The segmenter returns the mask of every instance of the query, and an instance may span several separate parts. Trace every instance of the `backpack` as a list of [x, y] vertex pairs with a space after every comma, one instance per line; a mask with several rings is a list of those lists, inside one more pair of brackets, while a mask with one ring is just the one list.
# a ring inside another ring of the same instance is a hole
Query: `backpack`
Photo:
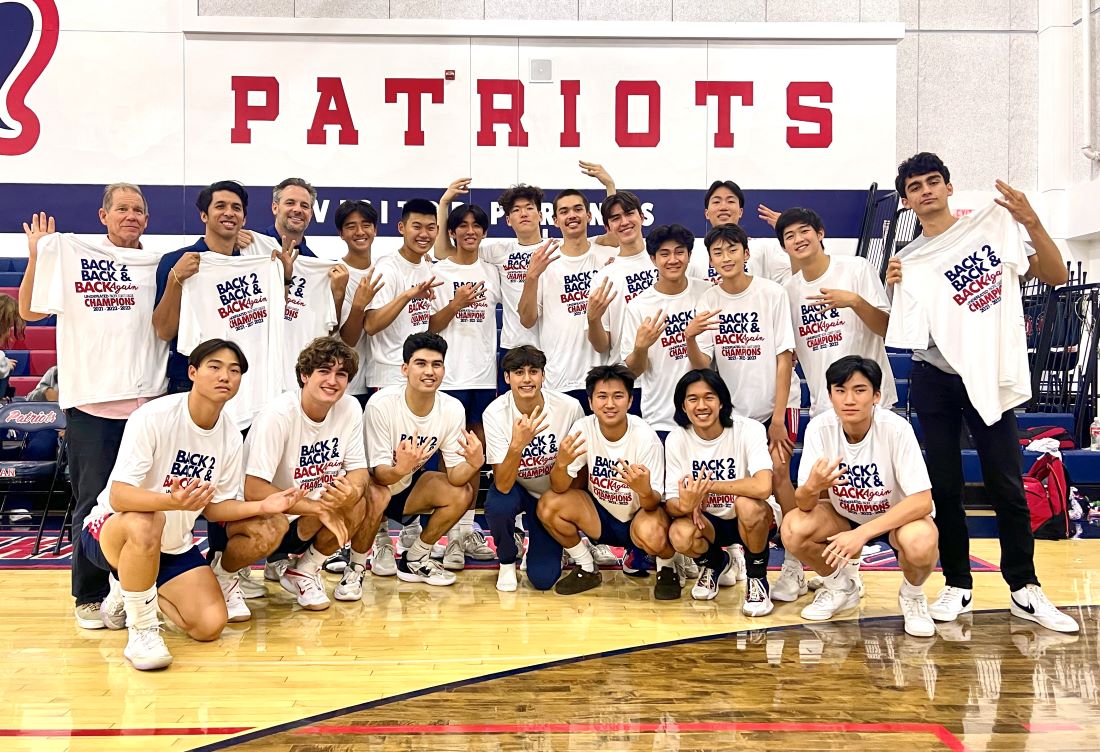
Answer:
[[1018, 430], [1019, 445], [1026, 448], [1032, 441], [1049, 438], [1057, 440], [1059, 444], [1059, 450], [1076, 449], [1074, 440], [1070, 433], [1064, 428], [1059, 426], [1037, 426]]
[[1061, 540], [1069, 537], [1068, 501], [1068, 477], [1061, 459], [1051, 454], [1042, 454], [1023, 477], [1023, 483], [1030, 516], [1032, 532], [1036, 539]]

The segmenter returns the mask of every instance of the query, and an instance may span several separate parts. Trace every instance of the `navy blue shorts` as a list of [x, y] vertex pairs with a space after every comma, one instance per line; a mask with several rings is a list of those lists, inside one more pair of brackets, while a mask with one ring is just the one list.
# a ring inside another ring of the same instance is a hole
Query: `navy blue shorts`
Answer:
[[[180, 554], [172, 554], [161, 552], [159, 559], [159, 568], [156, 580], [157, 587], [162, 586], [177, 577], [191, 570], [208, 566], [207, 561], [193, 544], [192, 547]], [[97, 536], [86, 526], [81, 532], [81, 552], [90, 562], [98, 568], [113, 573], [117, 576], [117, 571], [110, 564], [104, 555]]]
[[302, 540], [298, 531], [298, 525], [300, 518], [290, 521], [288, 530], [276, 548], [269, 556], [269, 558], [286, 558], [287, 555], [299, 555], [305, 553], [313, 542], [313, 538], [306, 540]]
[[730, 519], [723, 519], [704, 511], [704, 517], [713, 525], [715, 532], [714, 544], [723, 548], [735, 544], [743, 544], [739, 531], [738, 522], [736, 518]]
[[[866, 546], [870, 546], [875, 544], [879, 544], [884, 547], [894, 549], [889, 539], [889, 535], [891, 531], [887, 531], [867, 541]], [[850, 528], [854, 530], [862, 524], [851, 520], [837, 513], [840, 518], [849, 524]], [[834, 507], [834, 512], [836, 511]]]
[[594, 543], [611, 545], [625, 548], [633, 546], [630, 531], [631, 523], [621, 521], [615, 517], [601, 504], [590, 495], [600, 520], [601, 526], [601, 531]]
[[417, 514], [406, 514], [405, 509], [405, 505], [411, 493], [420, 479], [427, 470], [422, 468], [413, 473], [410, 484], [402, 491], [391, 495], [391, 499], [387, 505], [385, 512], [385, 517], [399, 522], [403, 525], [408, 524], [417, 517]]
[[496, 393], [494, 389], [445, 389], [444, 392], [457, 399], [464, 407], [467, 428], [482, 423], [482, 417], [489, 404], [496, 399]]

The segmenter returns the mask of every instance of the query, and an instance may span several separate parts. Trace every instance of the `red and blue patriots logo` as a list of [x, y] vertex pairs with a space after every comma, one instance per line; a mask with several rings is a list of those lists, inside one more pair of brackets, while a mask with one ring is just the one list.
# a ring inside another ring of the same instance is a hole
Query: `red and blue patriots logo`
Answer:
[[40, 133], [40, 120], [26, 103], [26, 97], [47, 66], [56, 48], [59, 31], [58, 13], [54, 0], [0, 0], [0, 156], [15, 156], [29, 153], [37, 143]]

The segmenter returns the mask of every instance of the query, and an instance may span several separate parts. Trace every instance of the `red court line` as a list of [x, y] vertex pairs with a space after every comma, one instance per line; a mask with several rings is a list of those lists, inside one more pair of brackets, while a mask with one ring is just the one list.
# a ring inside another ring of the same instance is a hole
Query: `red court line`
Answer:
[[205, 727], [173, 728], [162, 727], [158, 728], [124, 728], [116, 729], [94, 728], [58, 729], [0, 729], [0, 737], [111, 737], [134, 736], [189, 736], [212, 735], [230, 735], [252, 730], [252, 727]]
[[934, 735], [950, 749], [959, 752], [965, 749], [961, 741], [942, 725], [913, 723], [863, 723], [729, 722], [666, 723], [558, 723], [435, 725], [401, 725], [307, 726], [296, 729], [291, 733], [303, 735], [332, 734], [380, 734], [403, 735], [535, 733], [634, 733], [663, 731], [686, 732], [718, 732], [722, 731], [743, 732], [763, 731], [784, 732], [823, 732], [924, 733]]
[[1042, 733], [1047, 732], [1070, 731], [1080, 731], [1085, 729], [1081, 726], [1071, 722], [1041, 722], [1037, 723], [1022, 723], [1023, 728], [1030, 732], [1037, 732]]

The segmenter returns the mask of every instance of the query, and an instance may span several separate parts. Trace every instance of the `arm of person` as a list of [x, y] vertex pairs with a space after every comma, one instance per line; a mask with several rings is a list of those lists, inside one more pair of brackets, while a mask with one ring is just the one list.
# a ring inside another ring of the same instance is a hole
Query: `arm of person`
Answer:
[[790, 396], [791, 374], [793, 367], [793, 351], [787, 350], [776, 355], [776, 390], [771, 421], [771, 425], [784, 425], [786, 408]]
[[588, 338], [589, 342], [597, 353], [607, 353], [610, 349], [611, 344], [609, 331], [604, 327], [601, 318], [596, 318], [594, 322], [590, 316], [588, 330]]
[[996, 203], [1008, 210], [1016, 221], [1022, 225], [1027, 232], [1037, 253], [1029, 259], [1028, 276], [1036, 277], [1047, 284], [1056, 286], [1068, 282], [1068, 273], [1060, 252], [1023, 192], [1016, 190], [1001, 180], [997, 180], [995, 186], [1003, 197], [994, 199]]
[[[339, 335], [341, 340], [350, 347], [356, 346], [365, 329], [364, 323], [366, 311], [362, 307], [357, 307], [353, 304], [350, 308], [347, 319], [339, 326]], [[365, 364], [360, 364], [360, 368], [365, 367]]]
[[867, 327], [878, 336], [885, 337], [889, 322], [889, 312], [876, 307], [871, 304], [862, 297], [856, 295], [856, 299], [853, 303], [852, 308]]
[[717, 494], [742, 496], [760, 500], [765, 499], [772, 494], [772, 470], [760, 470], [750, 477], [731, 481], [716, 481], [713, 485], [712, 493]]
[[528, 329], [534, 328], [538, 321], [538, 302], [539, 278], [529, 274], [525, 279], [518, 305], [518, 309], [521, 324]]
[[469, 193], [469, 185], [472, 179], [467, 177], [453, 181], [444, 192], [438, 204], [437, 213], [437, 224], [439, 228], [434, 247], [436, 261], [442, 261], [455, 255], [457, 249], [451, 241], [447, 226], [448, 217], [452, 203], [457, 196]]
[[153, 313], [152, 323], [158, 338], [164, 341], [170, 341], [178, 335], [181, 307], [183, 282], [198, 271], [200, 262], [199, 258], [200, 254], [196, 252], [187, 252], [174, 259], [170, 256], [162, 260], [162, 266], [158, 268], [158, 290], [161, 294]]
[[149, 512], [178, 510], [182, 508], [171, 494], [147, 490], [122, 481], [115, 480], [111, 482], [109, 498], [111, 507], [115, 512]]
[[569, 474], [568, 467], [559, 461], [556, 461], [552, 467], [550, 475], [551, 489], [556, 493], [564, 493], [572, 488], [575, 480], [574, 476]]
[[389, 486], [397, 483], [412, 472], [402, 472], [393, 465], [379, 465], [374, 467], [372, 473], [375, 480], [379, 485]]
[[909, 523], [929, 516], [933, 510], [933, 503], [931, 490], [925, 490], [906, 497], [892, 507], [888, 511], [856, 528], [865, 542], [887, 533]]
[[429, 316], [428, 331], [434, 333], [442, 332], [451, 322], [457, 314], [464, 306], [462, 302], [457, 295], [445, 305], [440, 308]]
[[44, 211], [33, 216], [30, 223], [24, 223], [23, 227], [28, 239], [28, 264], [19, 286], [18, 301], [19, 315], [25, 322], [38, 321], [46, 318], [48, 314], [31, 310], [31, 302], [37, 267], [37, 255], [38, 243], [41, 238], [55, 232], [55, 221], [53, 217], [47, 217]]
[[[475, 480], [485, 462], [484, 448], [481, 441], [474, 432], [460, 428], [449, 437], [441, 448], [441, 458], [446, 466], [446, 475], [451, 486], [460, 487]], [[460, 413], [458, 419], [458, 426], [464, 425], [465, 416]]]
[[412, 299], [416, 288], [410, 288], [407, 290], [395, 291], [393, 299], [378, 308], [367, 310], [364, 316], [364, 329], [371, 337], [390, 326], [407, 306]]

